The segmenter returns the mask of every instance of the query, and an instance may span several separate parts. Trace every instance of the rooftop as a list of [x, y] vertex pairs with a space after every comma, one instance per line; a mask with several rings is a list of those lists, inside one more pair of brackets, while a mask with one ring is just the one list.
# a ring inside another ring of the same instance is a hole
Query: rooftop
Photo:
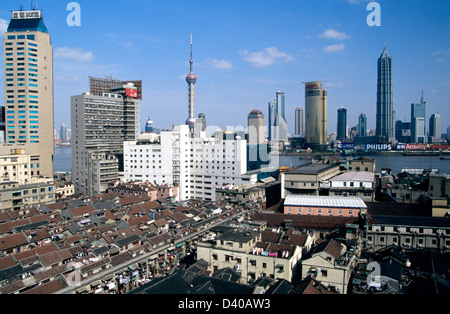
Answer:
[[329, 180], [332, 181], [364, 181], [368, 181], [373, 182], [375, 179], [375, 175], [373, 172], [357, 171], [348, 171], [334, 177]]
[[315, 175], [332, 168], [339, 167], [339, 165], [335, 164], [325, 164], [311, 163], [289, 171], [286, 173], [293, 174], [310, 174]]
[[48, 33], [48, 31], [44, 23], [42, 18], [37, 18], [33, 19], [12, 19], [7, 29], [7, 32], [18, 32], [35, 31], [39, 31], [44, 33]]
[[284, 206], [300, 206], [323, 207], [332, 207], [355, 208], [367, 208], [366, 204], [358, 197], [329, 196], [322, 196], [300, 195], [288, 195], [285, 200]]
[[374, 224], [388, 225], [399, 226], [418, 226], [429, 227], [446, 228], [450, 228], [450, 218], [434, 217], [412, 216], [403, 216], [381, 215], [371, 215], [369, 223]]

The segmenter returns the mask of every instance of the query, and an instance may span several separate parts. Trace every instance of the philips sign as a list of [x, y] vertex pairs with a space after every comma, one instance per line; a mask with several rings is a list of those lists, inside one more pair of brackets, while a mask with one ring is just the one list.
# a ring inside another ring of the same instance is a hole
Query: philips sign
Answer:
[[392, 145], [390, 144], [362, 144], [361, 147], [362, 150], [378, 150], [387, 151], [392, 150]]

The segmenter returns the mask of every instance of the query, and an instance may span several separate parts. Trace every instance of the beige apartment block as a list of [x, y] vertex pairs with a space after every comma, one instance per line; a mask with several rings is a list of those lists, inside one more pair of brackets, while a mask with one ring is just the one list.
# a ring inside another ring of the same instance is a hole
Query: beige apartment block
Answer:
[[30, 158], [31, 166], [29, 170], [31, 177], [37, 177], [41, 176], [51, 178], [53, 174], [53, 155], [54, 151], [53, 134], [53, 123], [54, 119], [53, 106], [53, 51], [50, 36], [42, 18], [42, 12], [38, 10], [31, 11], [14, 11], [3, 40], [4, 52], [5, 125], [5, 143], [11, 148], [21, 148], [25, 146]]
[[327, 287], [332, 290], [343, 294], [347, 294], [348, 285], [353, 269], [355, 266], [359, 251], [348, 251], [346, 246], [332, 239], [321, 243], [315, 248], [313, 250], [310, 257], [302, 261], [302, 280], [310, 276], [320, 282]]
[[9, 210], [20, 211], [32, 207], [39, 209], [40, 205], [55, 203], [56, 201], [56, 189], [53, 181], [43, 182], [30, 184], [20, 185], [16, 182], [12, 182], [0, 183], [0, 211]]
[[[266, 276], [275, 280], [282, 279], [291, 281], [295, 275], [304, 250], [303, 246], [280, 242], [276, 243], [262, 241], [262, 234], [265, 226], [262, 226], [262, 230], [236, 228], [232, 228], [216, 234], [210, 234], [208, 238], [203, 241], [198, 241], [197, 252], [197, 258], [205, 260], [208, 264], [208, 270], [213, 271], [229, 267], [241, 274], [240, 282], [245, 284], [250, 283], [261, 277]], [[308, 236], [303, 243], [308, 246], [311, 241]]]
[[16, 182], [20, 184], [28, 184], [32, 182], [31, 177], [31, 164], [30, 155], [23, 153], [23, 150], [13, 149], [10, 154], [0, 154], [0, 182]]

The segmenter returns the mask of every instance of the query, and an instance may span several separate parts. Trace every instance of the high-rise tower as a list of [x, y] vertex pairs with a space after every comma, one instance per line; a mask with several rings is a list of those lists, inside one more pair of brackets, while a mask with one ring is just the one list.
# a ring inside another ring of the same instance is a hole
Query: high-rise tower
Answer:
[[358, 135], [362, 137], [366, 137], [367, 135], [367, 116], [363, 113], [361, 113], [358, 119]]
[[379, 142], [390, 142], [394, 136], [393, 99], [392, 65], [392, 58], [388, 53], [385, 46], [383, 52], [378, 60], [377, 73], [377, 99], [376, 122], [376, 134], [379, 138]]
[[140, 123], [139, 119], [140, 103], [136, 87], [130, 83], [126, 85], [119, 85], [111, 88], [109, 93], [105, 93], [101, 96], [85, 93], [71, 97], [71, 128], [73, 132], [72, 151], [72, 178], [76, 193], [81, 193], [89, 196], [105, 192], [109, 182], [119, 178], [119, 173], [124, 171], [123, 142], [128, 141], [135, 141], [140, 131]]
[[288, 142], [288, 126], [285, 117], [285, 93], [277, 90], [275, 99], [269, 103], [269, 141], [273, 142]]
[[301, 137], [304, 137], [304, 112], [302, 107], [297, 107], [295, 110], [295, 135], [297, 135]]
[[12, 17], [4, 37], [4, 61], [5, 75], [6, 137], [5, 141], [9, 146], [4, 148], [10, 151], [15, 148], [24, 149], [30, 155], [31, 161], [30, 171], [31, 177], [53, 177], [53, 154], [54, 150], [53, 133], [54, 113], [53, 106], [54, 102], [53, 91], [53, 51], [49, 33], [44, 23], [41, 10], [24, 11], [12, 11]]
[[429, 120], [429, 143], [439, 143], [441, 140], [441, 121], [439, 113], [436, 113], [432, 114]]
[[259, 109], [254, 109], [249, 113], [248, 118], [248, 145], [259, 145], [265, 143], [265, 118], [263, 113]]
[[190, 72], [186, 77], [186, 81], [188, 85], [188, 119], [186, 120], [186, 124], [187, 126], [188, 124], [192, 134], [192, 132], [195, 126], [194, 107], [194, 86], [197, 81], [197, 77], [193, 72], [193, 62], [194, 64], [193, 57], [192, 49], [193, 43], [192, 39], [192, 35], [191, 33], [190, 42]]
[[427, 104], [424, 100], [422, 92], [421, 102], [417, 104], [411, 104], [411, 143], [427, 143], [427, 130], [426, 126], [427, 108]]
[[314, 149], [325, 149], [327, 144], [327, 90], [323, 89], [320, 81], [305, 82], [305, 142]]
[[346, 141], [347, 139], [347, 109], [343, 108], [339, 108], [337, 112], [337, 139], [342, 141]]

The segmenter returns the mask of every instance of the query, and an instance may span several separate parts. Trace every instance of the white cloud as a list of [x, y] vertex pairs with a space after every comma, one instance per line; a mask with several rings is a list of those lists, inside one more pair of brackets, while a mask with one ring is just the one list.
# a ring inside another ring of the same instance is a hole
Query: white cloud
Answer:
[[327, 82], [327, 86], [332, 87], [343, 87], [346, 85], [342, 82]]
[[284, 52], [278, 51], [277, 47], [273, 47], [265, 48], [260, 51], [254, 52], [250, 52], [246, 50], [240, 52], [241, 55], [244, 56], [244, 60], [251, 63], [256, 67], [264, 67], [269, 66], [273, 64], [278, 60], [286, 61], [291, 61], [295, 58]]
[[352, 38], [351, 37], [351, 36], [343, 32], [340, 32], [336, 30], [330, 28], [325, 31], [320, 35], [318, 36], [320, 37], [328, 39], [340, 40], [344, 40]]
[[8, 21], [0, 18], [0, 38], [3, 38], [7, 30], [7, 26], [8, 28], [9, 23]]
[[85, 51], [81, 48], [80, 48], [59, 47], [54, 50], [54, 56], [56, 60], [62, 60], [80, 62], [90, 62], [93, 60], [94, 56], [92, 52], [89, 52]]
[[233, 68], [232, 62], [228, 60], [222, 59], [211, 58], [207, 58], [204, 63], [206, 66], [218, 69], [229, 69]]
[[446, 48], [448, 49], [441, 49], [433, 53], [433, 56], [436, 57], [436, 60], [441, 63], [445, 63], [449, 61], [450, 59], [450, 48]]
[[333, 44], [328, 46], [323, 49], [324, 52], [333, 52], [340, 51], [345, 49], [345, 45], [343, 44]]

